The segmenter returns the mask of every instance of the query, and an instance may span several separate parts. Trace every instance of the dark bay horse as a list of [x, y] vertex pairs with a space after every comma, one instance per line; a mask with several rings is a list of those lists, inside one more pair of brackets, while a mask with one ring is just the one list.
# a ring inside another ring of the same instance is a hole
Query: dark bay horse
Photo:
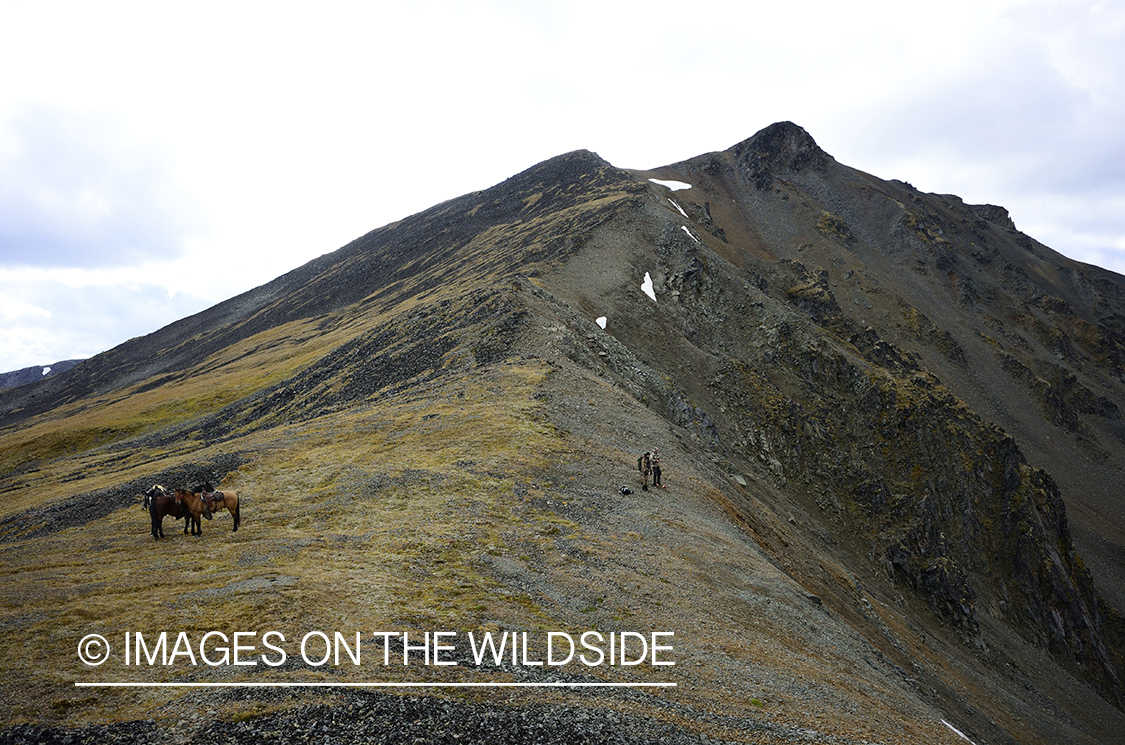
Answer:
[[193, 491], [200, 494], [213, 513], [225, 508], [232, 515], [233, 523], [232, 532], [237, 531], [240, 525], [240, 516], [239, 499], [236, 491], [224, 490], [214, 490], [208, 482], [196, 487]]
[[201, 516], [211, 521], [212, 515], [209, 506], [197, 493], [183, 489], [176, 489], [175, 498], [184, 506], [186, 513], [184, 533], [187, 534], [190, 525], [192, 535], [201, 535]]
[[170, 516], [177, 519], [184, 517], [188, 514], [182, 505], [160, 485], [156, 484], [144, 493], [144, 507], [149, 510], [151, 522], [151, 531], [154, 539], [165, 537], [162, 525], [164, 516]]

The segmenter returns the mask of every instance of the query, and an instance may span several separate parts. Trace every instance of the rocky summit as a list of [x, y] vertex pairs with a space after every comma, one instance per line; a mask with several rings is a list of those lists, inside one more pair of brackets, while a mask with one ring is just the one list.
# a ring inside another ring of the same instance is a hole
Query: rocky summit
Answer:
[[[517, 742], [1110, 743], [1125, 729], [1125, 507], [1120, 497], [1125, 465], [1125, 277], [1068, 259], [1021, 232], [1004, 208], [921, 191], [840, 165], [799, 126], [779, 122], [729, 149], [649, 171], [623, 170], [584, 150], [549, 159], [503, 182], [378, 229], [263, 286], [52, 375], [0, 392], [0, 717], [6, 742]], [[217, 510], [194, 537], [169, 515], [159, 536], [141, 497], [154, 484], [189, 489], [205, 482], [239, 494], [239, 519]], [[645, 452], [661, 466], [661, 485], [640, 470]]]

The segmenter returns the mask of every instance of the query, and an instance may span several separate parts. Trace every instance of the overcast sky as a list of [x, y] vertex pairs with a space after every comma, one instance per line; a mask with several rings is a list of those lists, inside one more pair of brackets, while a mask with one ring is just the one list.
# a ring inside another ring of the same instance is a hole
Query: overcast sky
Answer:
[[777, 120], [796, 121], [839, 161], [877, 176], [1008, 208], [1019, 228], [1070, 257], [1125, 272], [1125, 3], [1068, 1], [788, 2], [537, 2], [296, 3], [0, 2], [0, 371], [88, 356], [248, 290], [374, 229], [447, 199], [492, 185], [542, 160], [578, 148], [590, 149], [621, 168], [651, 168], [729, 147]]

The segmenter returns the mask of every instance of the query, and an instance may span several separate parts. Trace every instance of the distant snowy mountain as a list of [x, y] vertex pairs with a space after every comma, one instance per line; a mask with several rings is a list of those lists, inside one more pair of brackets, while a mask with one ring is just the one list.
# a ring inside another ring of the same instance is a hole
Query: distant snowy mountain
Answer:
[[56, 375], [70, 369], [82, 361], [77, 359], [58, 362], [45, 366], [34, 366], [8, 372], [0, 373], [0, 390], [12, 388], [41, 380], [45, 377]]

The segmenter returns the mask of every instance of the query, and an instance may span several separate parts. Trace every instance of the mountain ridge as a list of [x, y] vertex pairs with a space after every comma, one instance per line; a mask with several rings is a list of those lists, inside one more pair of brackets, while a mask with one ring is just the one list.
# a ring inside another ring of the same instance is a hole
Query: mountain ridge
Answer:
[[49, 365], [37, 365], [6, 372], [0, 372], [0, 390], [36, 382], [50, 375], [56, 375], [69, 369], [79, 363], [82, 359], [73, 359], [56, 362]]
[[[462, 531], [522, 504], [524, 519], [446, 552], [419, 526], [413, 563], [436, 577], [455, 566], [462, 587], [499, 586], [521, 592], [539, 619], [579, 621], [622, 587], [627, 604], [615, 618], [638, 615], [699, 628], [692, 601], [722, 608], [718, 646], [686, 642], [701, 671], [683, 673], [693, 702], [716, 707], [741, 669], [805, 692], [796, 700], [778, 696], [767, 713], [746, 699], [736, 708], [747, 721], [832, 722], [839, 733], [859, 726], [849, 707], [874, 705], [855, 680], [902, 703], [868, 734], [881, 740], [906, 727], [921, 741], [942, 741], [906, 721], [924, 711], [957, 711], [971, 736], [998, 742], [1098, 739], [1121, 722], [1122, 588], [1114, 570], [1123, 542], [1114, 482], [1121, 474], [1125, 279], [1064, 258], [1016, 230], [1005, 209], [922, 192], [839, 165], [798, 125], [782, 121], [727, 149], [649, 171], [618, 170], [590, 151], [574, 151], [375, 231], [241, 296], [84, 362], [66, 375], [1, 394], [0, 543], [11, 556], [79, 530], [126, 524], [122, 511], [147, 477], [215, 479], [250, 487], [293, 545], [358, 535], [338, 508], [358, 492], [376, 506], [446, 483], [453, 515], [484, 500], [491, 510], [441, 528]], [[609, 501], [656, 432], [684, 481], [665, 510], [636, 496]], [[307, 485], [317, 523], [293, 520], [269, 487], [335, 468]], [[694, 579], [678, 570], [672, 581], [697, 589], [680, 594], [624, 567], [658, 573], [662, 546], [709, 569]], [[795, 650], [775, 672], [739, 634]], [[454, 604], [459, 624], [489, 623], [495, 599], [477, 597], [481, 612]], [[96, 491], [100, 508], [82, 514], [55, 509]], [[582, 593], [581, 565], [607, 582], [601, 597]], [[373, 449], [399, 464], [389, 473], [352, 455]], [[831, 682], [824, 708], [807, 685], [818, 669]], [[423, 618], [450, 601], [423, 596], [413, 613]], [[755, 619], [770, 598], [783, 623]], [[300, 441], [333, 456], [306, 463]], [[493, 497], [459, 485], [489, 478]], [[650, 178], [678, 179], [692, 186], [672, 192]], [[403, 455], [385, 431], [415, 439]], [[714, 554], [719, 548], [740, 557], [736, 569]], [[578, 616], [558, 596], [590, 605]], [[491, 435], [473, 440], [473, 415]], [[106, 537], [135, 554], [149, 547]], [[745, 721], [736, 740], [753, 741]], [[679, 616], [660, 608], [674, 597]], [[400, 538], [379, 537], [385, 552]]]

